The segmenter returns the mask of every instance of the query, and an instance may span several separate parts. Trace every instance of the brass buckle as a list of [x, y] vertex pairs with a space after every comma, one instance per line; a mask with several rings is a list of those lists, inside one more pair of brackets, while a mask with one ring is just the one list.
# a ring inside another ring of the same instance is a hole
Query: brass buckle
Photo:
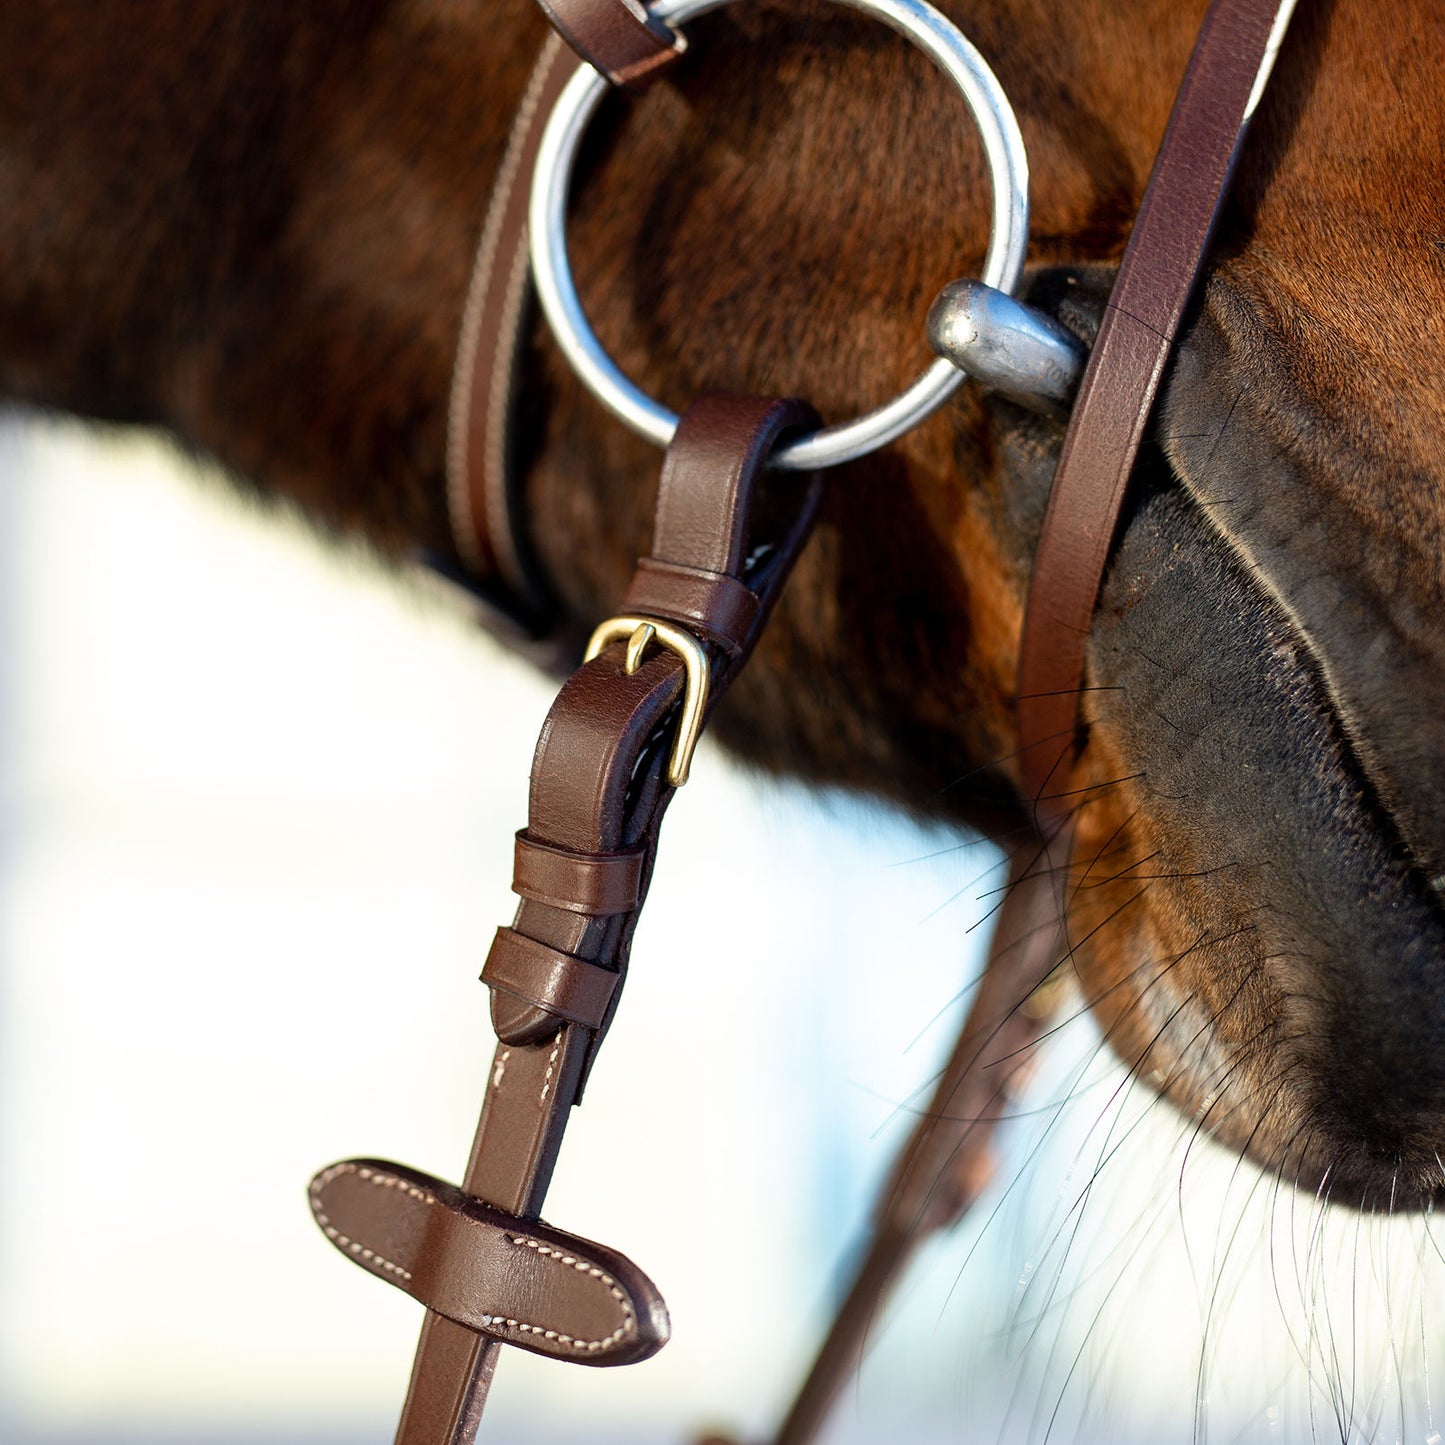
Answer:
[[701, 733], [710, 685], [709, 663], [701, 645], [689, 632], [657, 619], [641, 616], [618, 616], [602, 623], [590, 637], [583, 662], [590, 662], [610, 643], [623, 637], [629, 638], [624, 667], [628, 676], [635, 673], [649, 644], [655, 641], [674, 652], [684, 663], [685, 684], [680, 717], [668, 768], [668, 782], [675, 788], [687, 783], [693, 754]]

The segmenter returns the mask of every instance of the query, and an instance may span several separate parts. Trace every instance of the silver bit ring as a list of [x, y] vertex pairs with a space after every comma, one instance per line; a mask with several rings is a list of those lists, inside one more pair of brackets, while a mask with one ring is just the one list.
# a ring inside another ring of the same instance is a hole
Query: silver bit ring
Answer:
[[[539, 300], [562, 350], [579, 377], [607, 409], [635, 431], [664, 448], [670, 443], [679, 417], [647, 395], [623, 374], [599, 343], [581, 307], [566, 251], [566, 207], [581, 136], [610, 86], [603, 76], [581, 61], [577, 73], [566, 83], [548, 122], [538, 154], [528, 213], [533, 272]], [[989, 168], [993, 201], [991, 228], [981, 280], [998, 290], [1014, 294], [1022, 273], [1028, 237], [1028, 168], [1022, 137], [1009, 102], [994, 74], [961, 31], [924, 0], [835, 0], [882, 21], [921, 48], [961, 93], [978, 129]], [[780, 447], [771, 464], [787, 470], [816, 470], [856, 459], [898, 438], [938, 409], [966, 379], [950, 361], [939, 357], [899, 396], [851, 421], [826, 427]], [[661, 22], [682, 24], [732, 0], [657, 0], [650, 13]]]

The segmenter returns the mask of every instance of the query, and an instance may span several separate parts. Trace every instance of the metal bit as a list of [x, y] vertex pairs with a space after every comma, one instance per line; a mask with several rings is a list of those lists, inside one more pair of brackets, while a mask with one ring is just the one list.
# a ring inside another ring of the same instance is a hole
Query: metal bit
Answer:
[[976, 280], [959, 280], [944, 287], [927, 317], [927, 337], [933, 350], [992, 391], [1028, 409], [1057, 418], [1067, 417], [1087, 361], [1087, 347], [1071, 332], [1048, 315]]

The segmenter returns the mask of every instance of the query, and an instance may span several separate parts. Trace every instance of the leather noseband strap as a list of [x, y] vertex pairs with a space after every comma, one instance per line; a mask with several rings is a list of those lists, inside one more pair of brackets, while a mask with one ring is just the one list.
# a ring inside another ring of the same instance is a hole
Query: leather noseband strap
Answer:
[[954, 1052], [883, 1194], [869, 1249], [775, 1445], [803, 1445], [815, 1439], [840, 1391], [860, 1364], [868, 1330], [891, 1283], [929, 1234], [958, 1220], [978, 1191], [994, 1126], [1021, 1084], [1031, 1049], [1048, 1026], [1050, 1010], [1044, 985], [1070, 955], [1064, 923], [1072, 820], [1064, 804], [1078, 736], [1087, 636], [1128, 481], [1174, 341], [1208, 249], [1252, 112], [1272, 65], [1295, 0], [1215, 0], [1196, 43], [1071, 416], [1032, 573], [1019, 666], [1018, 709], [1023, 777], [1039, 833], [1038, 846], [1015, 851], [983, 978]]
[[1294, 0], [1215, 0], [1204, 22], [1149, 181], [1072, 412], [1034, 561], [1020, 653], [1017, 701], [1024, 785], [1046, 836], [1058, 829], [1061, 798], [1077, 746], [1087, 641], [1102, 579], [1134, 465], [1173, 346], [1206, 256], [1249, 123], [1294, 7]]

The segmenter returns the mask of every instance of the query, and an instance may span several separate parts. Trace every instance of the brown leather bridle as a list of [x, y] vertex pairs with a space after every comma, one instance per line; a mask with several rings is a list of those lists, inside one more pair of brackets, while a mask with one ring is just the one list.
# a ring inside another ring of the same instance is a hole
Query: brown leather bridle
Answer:
[[[511, 926], [499, 929], [484, 970], [498, 1045], [476, 1138], [461, 1189], [392, 1163], [351, 1159], [323, 1171], [312, 1183], [313, 1212], [330, 1239], [360, 1265], [423, 1301], [428, 1311], [397, 1439], [400, 1445], [465, 1445], [473, 1439], [502, 1343], [581, 1363], [622, 1364], [647, 1357], [667, 1340], [667, 1311], [654, 1285], [624, 1256], [543, 1224], [538, 1217], [565, 1127], [615, 1010], [666, 807], [687, 770], [678, 709], [700, 726], [745, 663], [808, 533], [820, 490], [816, 477], [769, 478], [771, 530], [755, 530], [753, 505], [778, 440], [817, 421], [803, 404], [712, 394], [686, 412], [662, 468], [652, 545], [610, 625], [564, 686], [547, 720], [533, 765], [528, 827], [518, 834], [513, 888], [523, 900]], [[1038, 834], [1015, 854], [984, 977], [950, 1061], [883, 1191], [864, 1263], [776, 1440], [791, 1445], [813, 1440], [857, 1363], [875, 1308], [923, 1239], [960, 1218], [988, 1181], [987, 1143], [1010, 1106], [1049, 1013], [1039, 989], [1069, 954], [1064, 928], [1071, 821], [1066, 788], [1077, 746], [1088, 631], [1131, 470], [1253, 111], [1294, 0], [1215, 0], [1196, 44], [1072, 413], [1034, 566], [1021, 649], [1017, 698], [1022, 770]], [[506, 435], [527, 303], [526, 190], [544, 119], [580, 56], [617, 85], [643, 86], [677, 56], [681, 38], [620, 0], [540, 0], [557, 30], [544, 46], [503, 161], [482, 239], [459, 352], [453, 407], [451, 508], [477, 590], [517, 637], [546, 638], [556, 612], [521, 528]]]

